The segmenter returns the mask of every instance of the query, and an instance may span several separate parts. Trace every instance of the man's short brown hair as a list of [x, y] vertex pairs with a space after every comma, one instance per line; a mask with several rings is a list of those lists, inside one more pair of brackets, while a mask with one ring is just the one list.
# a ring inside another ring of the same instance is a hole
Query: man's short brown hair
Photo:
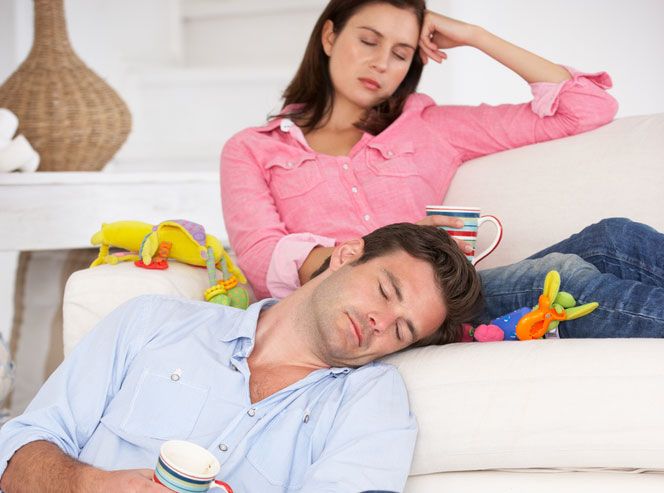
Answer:
[[[445, 344], [460, 341], [462, 333], [461, 325], [477, 316], [483, 305], [480, 277], [455, 242], [445, 231], [433, 226], [423, 226], [410, 223], [398, 223], [382, 227], [364, 236], [364, 250], [362, 256], [352, 264], [361, 264], [375, 258], [401, 250], [415, 258], [425, 261], [431, 265], [447, 312], [445, 320], [439, 329], [431, 335], [413, 344], [414, 347]], [[329, 257], [312, 276], [312, 278], [329, 268]]]

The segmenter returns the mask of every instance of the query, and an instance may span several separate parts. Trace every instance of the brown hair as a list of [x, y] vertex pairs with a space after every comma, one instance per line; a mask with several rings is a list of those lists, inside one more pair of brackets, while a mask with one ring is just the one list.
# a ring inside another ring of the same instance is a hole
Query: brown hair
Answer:
[[[386, 3], [402, 9], [414, 11], [421, 29], [426, 8], [425, 0], [331, 0], [317, 21], [309, 39], [303, 58], [295, 76], [283, 93], [284, 107], [291, 104], [299, 104], [297, 108], [286, 113], [282, 112], [275, 117], [288, 117], [295, 120], [301, 126], [308, 129], [314, 129], [331, 111], [334, 100], [334, 91], [329, 70], [329, 59], [323, 49], [321, 40], [324, 25], [327, 20], [333, 21], [335, 34], [341, 32], [349, 19], [363, 6], [379, 3]], [[354, 125], [362, 130], [375, 135], [387, 128], [401, 113], [406, 100], [417, 88], [423, 69], [423, 64], [419, 54], [415, 53], [406, 76], [394, 93], [387, 99], [368, 109], [364, 117]]]
[[[364, 243], [363, 255], [352, 264], [361, 264], [378, 257], [400, 250], [404, 251], [413, 257], [428, 262], [433, 268], [447, 313], [445, 320], [438, 330], [430, 336], [414, 343], [414, 347], [445, 344], [460, 341], [462, 333], [461, 325], [477, 316], [483, 306], [480, 277], [452, 238], [447, 234], [434, 226], [424, 226], [407, 223], [398, 223], [382, 227], [363, 237]], [[317, 276], [329, 267], [329, 257], [311, 277]]]

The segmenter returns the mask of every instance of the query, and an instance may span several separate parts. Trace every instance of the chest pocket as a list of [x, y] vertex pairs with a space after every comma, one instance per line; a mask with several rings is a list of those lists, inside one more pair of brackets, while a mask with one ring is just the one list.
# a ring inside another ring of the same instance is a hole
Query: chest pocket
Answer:
[[185, 439], [190, 436], [207, 399], [209, 389], [195, 386], [184, 382], [180, 379], [174, 382], [168, 374], [159, 374], [145, 370], [140, 379], [130, 404], [128, 412], [120, 424], [120, 428], [126, 433], [160, 439], [170, 439], [174, 438]]
[[379, 176], [389, 176], [402, 177], [416, 175], [418, 174], [418, 170], [414, 160], [414, 147], [412, 142], [402, 142], [398, 143], [369, 143], [367, 153], [367, 165], [371, 172]]
[[280, 198], [284, 199], [298, 196], [307, 193], [322, 182], [323, 178], [318, 161], [314, 153], [305, 153], [299, 156], [287, 155], [276, 155], [266, 163], [266, 168], [270, 174], [270, 184], [276, 195]]
[[270, 483], [277, 486], [299, 489], [303, 483], [306, 471], [312, 462], [312, 449], [311, 430], [314, 425], [305, 414], [304, 409], [292, 408], [277, 414], [262, 431], [247, 453], [247, 459], [260, 474]]

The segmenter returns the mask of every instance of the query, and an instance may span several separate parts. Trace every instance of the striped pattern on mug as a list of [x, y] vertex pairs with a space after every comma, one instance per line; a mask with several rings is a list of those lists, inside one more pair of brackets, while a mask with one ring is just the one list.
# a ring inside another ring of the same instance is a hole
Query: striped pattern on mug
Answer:
[[[426, 215], [437, 215], [460, 219], [464, 221], [464, 226], [460, 228], [441, 226], [440, 229], [444, 229], [451, 236], [456, 240], [461, 240], [469, 244], [473, 250], [469, 253], [465, 254], [468, 261], [474, 265], [484, 258], [494, 250], [500, 242], [502, 238], [502, 225], [496, 217], [488, 215], [482, 216], [479, 208], [475, 207], [463, 207], [451, 206], [431, 205], [426, 207]], [[496, 228], [496, 236], [490, 246], [480, 253], [477, 253], [477, 244], [478, 228], [485, 222], [491, 222]]]

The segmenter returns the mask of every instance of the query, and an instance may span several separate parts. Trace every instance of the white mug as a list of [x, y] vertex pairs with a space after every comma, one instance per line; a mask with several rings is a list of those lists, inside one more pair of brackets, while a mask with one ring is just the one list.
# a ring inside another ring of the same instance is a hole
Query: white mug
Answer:
[[153, 481], [177, 493], [196, 493], [209, 491], [212, 486], [226, 493], [233, 493], [232, 488], [225, 482], [214, 479], [220, 470], [220, 464], [214, 455], [204, 448], [190, 442], [179, 440], [169, 440], [162, 444], [153, 476]]

